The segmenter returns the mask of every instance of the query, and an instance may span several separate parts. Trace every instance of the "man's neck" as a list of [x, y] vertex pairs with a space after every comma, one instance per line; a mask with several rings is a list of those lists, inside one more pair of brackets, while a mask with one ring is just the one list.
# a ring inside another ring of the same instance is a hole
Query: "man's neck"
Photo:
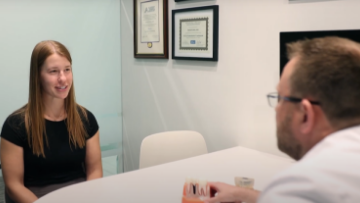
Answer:
[[306, 152], [307, 153], [315, 146], [325, 138], [329, 135], [337, 131], [337, 130], [330, 126], [330, 125], [328, 126], [324, 126], [321, 128], [319, 128], [313, 132], [313, 134], [308, 141], [306, 145], [302, 147], [301, 158], [305, 156]]

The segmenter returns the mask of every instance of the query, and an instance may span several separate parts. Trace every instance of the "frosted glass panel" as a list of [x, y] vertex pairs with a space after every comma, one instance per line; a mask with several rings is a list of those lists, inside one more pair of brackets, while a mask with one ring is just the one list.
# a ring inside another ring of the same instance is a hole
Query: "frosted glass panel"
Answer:
[[0, 123], [2, 124], [9, 114], [26, 103], [28, 95], [29, 69], [30, 58], [33, 47], [40, 41], [50, 39], [59, 41], [69, 48], [73, 61], [74, 82], [77, 102], [90, 110], [96, 117], [100, 127], [100, 139], [104, 157], [116, 155], [122, 170], [122, 131], [121, 98], [120, 19], [120, 0], [30, 0], [0, 0], [0, 83], [1, 87]]

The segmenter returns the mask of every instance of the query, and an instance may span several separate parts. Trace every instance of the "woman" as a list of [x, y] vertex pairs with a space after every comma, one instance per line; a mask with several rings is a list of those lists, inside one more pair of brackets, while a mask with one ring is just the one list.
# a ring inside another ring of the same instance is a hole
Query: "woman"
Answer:
[[42, 196], [54, 190], [76, 183], [102, 177], [101, 150], [100, 151], [98, 124], [93, 114], [76, 103], [73, 81], [71, 56], [65, 46], [55, 41], [44, 41], [37, 44], [32, 52], [30, 68], [30, 82], [28, 103], [10, 115], [4, 123], [1, 133], [1, 160], [3, 177], [5, 182], [7, 203], [12, 202], [33, 202]]

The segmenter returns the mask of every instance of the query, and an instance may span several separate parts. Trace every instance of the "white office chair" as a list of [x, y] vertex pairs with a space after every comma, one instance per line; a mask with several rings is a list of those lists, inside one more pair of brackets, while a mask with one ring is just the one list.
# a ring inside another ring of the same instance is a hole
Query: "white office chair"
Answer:
[[169, 131], [167, 132], [157, 133], [148, 136], [144, 138], [141, 144], [139, 169], [165, 163], [183, 159], [208, 153], [206, 143], [203, 137], [200, 133], [193, 131]]

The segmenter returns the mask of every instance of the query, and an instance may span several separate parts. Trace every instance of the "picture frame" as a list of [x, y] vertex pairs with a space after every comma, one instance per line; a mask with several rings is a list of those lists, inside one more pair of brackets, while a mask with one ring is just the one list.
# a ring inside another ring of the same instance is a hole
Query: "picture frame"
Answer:
[[169, 59], [168, 52], [168, 0], [133, 0], [134, 8], [134, 58], [162, 59]]
[[187, 60], [214, 61], [218, 61], [219, 26], [219, 5], [212, 5], [214, 6], [209, 6], [172, 10], [172, 59]]

